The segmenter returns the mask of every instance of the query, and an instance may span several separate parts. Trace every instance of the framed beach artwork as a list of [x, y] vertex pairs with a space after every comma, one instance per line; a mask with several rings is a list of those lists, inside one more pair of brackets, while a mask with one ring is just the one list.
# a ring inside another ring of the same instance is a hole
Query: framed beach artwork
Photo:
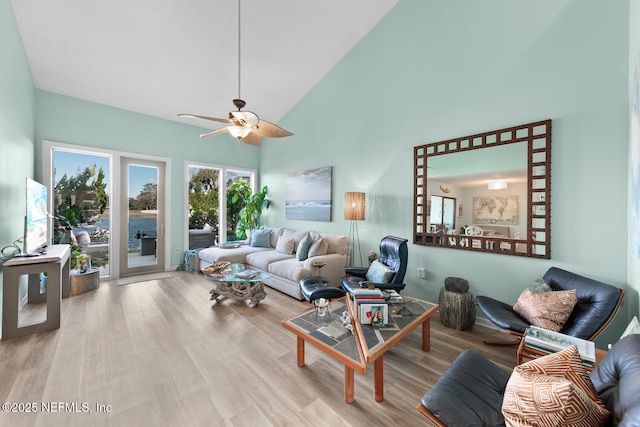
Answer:
[[285, 213], [287, 219], [298, 220], [331, 222], [332, 188], [332, 167], [324, 167], [315, 169], [291, 173], [287, 174], [285, 184], [286, 191], [285, 200]]

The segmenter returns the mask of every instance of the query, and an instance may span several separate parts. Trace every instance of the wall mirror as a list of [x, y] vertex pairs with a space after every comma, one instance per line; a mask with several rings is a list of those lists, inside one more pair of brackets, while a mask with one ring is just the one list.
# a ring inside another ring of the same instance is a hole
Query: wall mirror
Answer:
[[551, 120], [547, 120], [414, 147], [414, 227], [413, 238], [415, 244], [455, 249], [550, 259], [551, 239], [550, 226]]

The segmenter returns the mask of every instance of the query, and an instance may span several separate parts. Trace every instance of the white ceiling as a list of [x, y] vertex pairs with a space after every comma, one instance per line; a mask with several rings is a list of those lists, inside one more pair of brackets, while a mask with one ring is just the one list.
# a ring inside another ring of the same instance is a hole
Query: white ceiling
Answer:
[[[226, 118], [229, 111], [234, 110], [232, 99], [238, 97], [238, 0], [61, 0], [53, 1], [31, 0], [12, 0], [13, 6], [36, 88], [144, 114], [204, 127], [217, 128], [215, 124], [194, 119], [175, 117], [179, 112]], [[355, 45], [370, 31], [399, 0], [241, 0], [241, 96], [247, 103], [245, 110], [257, 113], [261, 118], [276, 123]]]

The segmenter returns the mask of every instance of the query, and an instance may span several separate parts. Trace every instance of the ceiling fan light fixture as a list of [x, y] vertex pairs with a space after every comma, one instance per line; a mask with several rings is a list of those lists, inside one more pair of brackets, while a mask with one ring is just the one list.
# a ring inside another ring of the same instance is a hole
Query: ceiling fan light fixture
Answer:
[[245, 137], [252, 131], [248, 128], [243, 126], [229, 126], [227, 129], [230, 134], [236, 138], [240, 139]]

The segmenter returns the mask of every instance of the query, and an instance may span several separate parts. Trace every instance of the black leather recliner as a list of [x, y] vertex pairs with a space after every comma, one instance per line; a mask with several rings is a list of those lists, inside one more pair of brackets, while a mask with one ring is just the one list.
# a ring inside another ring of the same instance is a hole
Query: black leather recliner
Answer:
[[[403, 282], [405, 276], [408, 260], [407, 239], [391, 236], [386, 236], [381, 240], [380, 247], [379, 261], [387, 266], [396, 273], [389, 283], [372, 283], [376, 288], [383, 289], [392, 289], [399, 292], [406, 286]], [[369, 268], [359, 267], [347, 267], [345, 270], [346, 276], [341, 279], [341, 285], [346, 292], [353, 292], [354, 289], [367, 287], [367, 283], [366, 274]]]
[[[589, 278], [554, 267], [550, 267], [543, 277], [546, 283], [554, 290], [576, 290], [577, 303], [560, 333], [588, 340], [593, 340], [606, 327], [616, 314], [623, 301], [624, 290]], [[486, 296], [476, 296], [477, 305], [491, 322], [510, 333], [520, 338], [530, 326], [529, 322], [513, 311], [513, 306]], [[485, 341], [486, 344], [505, 344], [492, 341]], [[516, 344], [517, 340], [507, 344]]]
[[[418, 410], [438, 426], [504, 426], [505, 422], [501, 410], [505, 390], [510, 376], [492, 362], [473, 350], [465, 350], [447, 369], [431, 390], [422, 397]], [[631, 334], [617, 342], [598, 366], [590, 373], [590, 377], [600, 398], [611, 414], [608, 426], [640, 426], [640, 395], [637, 388], [640, 383], [640, 334]]]

